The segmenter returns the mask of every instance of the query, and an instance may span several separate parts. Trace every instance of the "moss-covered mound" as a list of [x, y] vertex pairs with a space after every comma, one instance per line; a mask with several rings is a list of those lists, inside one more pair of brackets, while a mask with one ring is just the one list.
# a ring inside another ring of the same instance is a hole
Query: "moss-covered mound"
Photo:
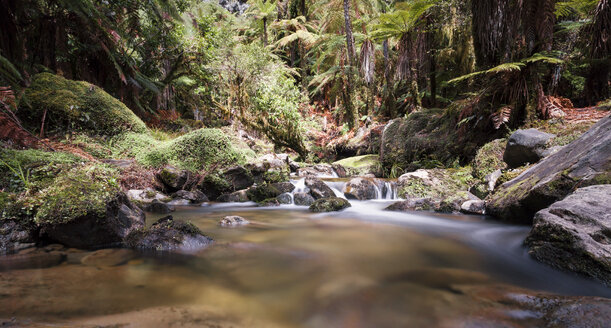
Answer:
[[346, 199], [335, 197], [330, 197], [328, 198], [324, 198], [316, 200], [309, 208], [310, 211], [315, 213], [328, 212], [340, 211], [352, 206]]
[[62, 77], [48, 73], [42, 73], [32, 77], [32, 83], [25, 93], [21, 105], [20, 115], [25, 122], [29, 122], [34, 127], [39, 127], [46, 110], [45, 125], [51, 130], [65, 131], [70, 130], [80, 130], [88, 133], [111, 136], [127, 132], [146, 133], [147, 129], [144, 123], [128, 108], [124, 104], [107, 93], [100, 88], [87, 82], [68, 80]]
[[149, 151], [137, 156], [137, 160], [148, 166], [158, 167], [169, 164], [178, 168], [198, 172], [202, 170], [236, 164], [244, 164], [247, 158], [247, 154], [235, 148], [228, 137], [220, 129], [201, 129], [189, 133], [175, 139], [166, 142], [160, 143], [154, 148]]
[[503, 160], [503, 156], [507, 142], [507, 139], [496, 139], [486, 144], [479, 149], [472, 164], [473, 170], [473, 174], [476, 178], [483, 179], [487, 175], [499, 169], [505, 169], [507, 165]]
[[35, 149], [23, 150], [4, 149], [0, 148], [0, 189], [10, 192], [19, 192], [30, 189], [35, 190], [46, 187], [62, 169], [83, 161], [83, 159], [72, 154], [61, 152], [49, 152]]
[[48, 224], [66, 223], [75, 218], [86, 215], [94, 215], [105, 216], [107, 203], [120, 191], [116, 170], [98, 165], [78, 166], [61, 172], [50, 186], [33, 196], [33, 200], [37, 207], [35, 218], [37, 223]]

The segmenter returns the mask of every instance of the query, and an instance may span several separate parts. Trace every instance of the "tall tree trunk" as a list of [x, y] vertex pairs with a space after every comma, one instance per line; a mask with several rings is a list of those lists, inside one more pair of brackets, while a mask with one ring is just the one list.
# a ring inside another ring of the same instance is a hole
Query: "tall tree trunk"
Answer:
[[610, 96], [610, 88], [609, 84], [611, 69], [611, 0], [600, 0], [594, 13], [594, 17], [591, 24], [588, 29], [588, 33], [590, 36], [590, 59], [592, 62], [590, 71], [586, 78], [585, 93], [586, 99], [590, 104], [594, 104], [598, 101], [606, 99]]
[[352, 100], [354, 83], [354, 75], [353, 70], [355, 66], [355, 59], [356, 55], [352, 30], [350, 14], [350, 0], [344, 0], [343, 3], [345, 26], [345, 32], [347, 49], [347, 57], [349, 66], [347, 70], [347, 76], [345, 88], [346, 95], [344, 95], [344, 104], [346, 111], [346, 118], [350, 129], [358, 128], [358, 116]]
[[263, 20], [263, 40], [264, 46], [268, 47], [268, 41], [267, 24], [267, 17], [263, 17], [262, 22]]

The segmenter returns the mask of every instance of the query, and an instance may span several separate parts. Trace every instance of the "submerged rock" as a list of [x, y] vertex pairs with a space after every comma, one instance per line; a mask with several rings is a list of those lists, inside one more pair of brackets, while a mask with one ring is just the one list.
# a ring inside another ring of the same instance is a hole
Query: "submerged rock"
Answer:
[[360, 178], [352, 178], [345, 186], [343, 191], [347, 199], [367, 200], [376, 199], [378, 198], [378, 191], [379, 189], [376, 185], [372, 180], [358, 177]]
[[315, 201], [315, 199], [308, 193], [302, 192], [298, 192], [293, 195], [294, 200], [294, 204], [298, 206], [308, 206], [312, 205]]
[[85, 265], [99, 267], [105, 267], [116, 266], [121, 265], [126, 263], [135, 257], [134, 251], [127, 249], [103, 249], [91, 253], [82, 257], [80, 262]]
[[250, 224], [250, 222], [244, 218], [239, 216], [226, 216], [219, 221], [219, 225], [226, 227], [231, 226], [237, 226]]
[[336, 197], [325, 198], [316, 200], [308, 209], [312, 212], [327, 212], [340, 211], [352, 206], [346, 199]]
[[56, 251], [51, 251], [40, 248], [30, 248], [16, 254], [6, 255], [0, 256], [0, 271], [34, 269], [47, 268], [61, 264], [66, 259], [66, 255], [64, 252]]
[[190, 223], [174, 220], [172, 216], [167, 216], [154, 223], [149, 229], [139, 229], [132, 232], [126, 239], [126, 245], [132, 248], [146, 250], [188, 252], [194, 252], [202, 249], [212, 244], [213, 240], [205, 236], [197, 227]]
[[533, 227], [525, 242], [530, 248], [529, 252], [534, 258], [557, 268], [576, 272], [596, 278], [611, 287], [611, 185], [599, 185], [579, 189], [564, 199], [553, 204], [548, 208], [540, 211], [535, 215]]
[[332, 189], [328, 186], [321, 180], [313, 177], [309, 177], [305, 179], [305, 184], [310, 190], [310, 194], [316, 199], [334, 197], [335, 195]]
[[570, 194], [576, 187], [611, 183], [611, 129], [611, 116], [606, 116], [579, 138], [520, 174], [518, 177], [503, 184], [489, 198], [487, 202], [487, 212], [502, 220], [518, 223], [531, 223], [535, 213]]
[[69, 247], [82, 248], [89, 248], [115, 244], [122, 242], [129, 234], [136, 230], [144, 227], [145, 216], [141, 209], [131, 203], [125, 194], [120, 193], [106, 205], [106, 213], [102, 215], [98, 213], [89, 213], [73, 218], [67, 222], [45, 222], [42, 226], [42, 234], [52, 240]]
[[519, 167], [529, 163], [536, 163], [545, 156], [544, 153], [547, 147], [547, 142], [555, 136], [535, 129], [528, 129], [524, 130], [519, 130], [512, 134], [509, 139], [502, 159], [512, 168]]

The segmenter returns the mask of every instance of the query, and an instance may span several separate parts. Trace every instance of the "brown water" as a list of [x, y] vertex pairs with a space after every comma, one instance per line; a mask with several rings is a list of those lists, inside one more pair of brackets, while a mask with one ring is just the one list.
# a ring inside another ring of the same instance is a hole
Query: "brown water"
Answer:
[[[145, 254], [123, 266], [100, 268], [78, 264], [66, 264], [46, 269], [0, 272], [0, 318], [16, 317], [22, 325], [33, 326], [41, 322], [74, 326], [128, 324], [143, 327], [450, 327], [477, 319], [487, 322], [502, 320], [536, 327], [539, 322], [536, 314], [511, 314], [515, 309], [479, 296], [507, 288], [526, 293], [522, 288], [571, 295], [611, 296], [611, 290], [593, 282], [561, 273], [530, 260], [520, 244], [528, 229], [486, 222], [478, 217], [395, 213], [379, 211], [386, 203], [378, 202], [353, 202], [353, 207], [341, 213], [315, 215], [294, 206], [265, 209], [230, 204], [182, 209], [173, 214], [175, 218], [190, 220], [217, 241], [213, 246], [194, 255]], [[251, 221], [251, 225], [233, 228], [222, 228], [216, 224], [224, 215], [240, 215]]]

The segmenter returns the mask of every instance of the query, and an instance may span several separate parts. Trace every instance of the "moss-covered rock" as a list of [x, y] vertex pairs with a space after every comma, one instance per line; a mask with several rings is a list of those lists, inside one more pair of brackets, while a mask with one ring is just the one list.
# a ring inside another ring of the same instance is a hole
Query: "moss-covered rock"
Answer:
[[33, 197], [38, 205], [35, 220], [41, 224], [54, 224], [65, 223], [84, 215], [95, 215], [104, 216], [106, 211], [106, 204], [120, 191], [116, 170], [104, 166], [90, 165], [75, 168], [61, 172], [50, 186], [42, 190]]
[[592, 185], [611, 183], [611, 120], [609, 116], [602, 119], [586, 133], [570, 144], [531, 167], [512, 180], [501, 185], [489, 198], [487, 204], [487, 212], [505, 221], [530, 224], [535, 213], [540, 210], [563, 198], [577, 188]]
[[280, 170], [276, 169], [273, 169], [269, 170], [263, 174], [263, 181], [267, 183], [279, 183], [286, 182], [289, 180], [289, 176], [287, 171]]
[[197, 172], [219, 166], [226, 166], [232, 164], [243, 164], [247, 158], [240, 152], [234, 148], [229, 138], [220, 129], [199, 129], [172, 140], [158, 144], [155, 148], [135, 158], [146, 166], [158, 167], [169, 164], [181, 169]]
[[25, 122], [31, 122], [33, 126], [38, 127], [46, 110], [46, 126], [63, 131], [68, 130], [79, 130], [94, 134], [113, 136], [127, 132], [146, 133], [147, 129], [144, 123], [128, 108], [121, 102], [98, 87], [87, 82], [68, 80], [60, 76], [47, 73], [41, 73], [33, 77], [30, 87], [26, 90], [21, 104], [22, 108], [19, 112]]
[[198, 184], [197, 188], [207, 195], [210, 200], [215, 200], [223, 194], [233, 191], [232, 186], [228, 181], [218, 174], [214, 173], [205, 176], [205, 178]]
[[484, 128], [475, 128], [465, 129], [457, 128], [459, 121], [459, 114], [457, 110], [425, 109], [411, 114], [406, 118], [401, 118], [390, 121], [383, 130], [380, 154], [380, 159], [386, 175], [393, 176], [398, 176], [397, 171], [407, 172], [422, 168], [430, 168], [450, 166], [458, 160], [462, 163], [470, 160], [474, 157], [479, 146], [484, 144], [500, 132], [489, 131]]
[[273, 186], [268, 184], [264, 184], [258, 186], [252, 187], [248, 189], [247, 194], [249, 200], [256, 202], [262, 202], [268, 199], [274, 199], [283, 193]]
[[323, 212], [327, 212], [340, 211], [352, 206], [346, 199], [335, 197], [330, 197], [328, 198], [324, 198], [316, 200], [311, 206], [310, 204], [309, 210], [316, 213]]
[[505, 169], [507, 165], [503, 160], [503, 156], [507, 142], [507, 139], [496, 139], [486, 144], [479, 149], [472, 163], [473, 172], [473, 176], [479, 179], [484, 179], [489, 174], [499, 169]]
[[60, 152], [50, 152], [32, 149], [22, 150], [4, 149], [0, 148], [0, 189], [4, 189], [8, 191], [19, 192], [28, 189], [37, 190], [45, 187], [54, 180], [56, 176], [62, 169], [70, 167], [85, 160], [68, 153]]
[[346, 158], [339, 161], [334, 162], [333, 165], [340, 165], [344, 168], [346, 172], [345, 176], [363, 176], [369, 174], [380, 175], [381, 168], [381, 164], [379, 159], [379, 155], [365, 155], [359, 156]]

